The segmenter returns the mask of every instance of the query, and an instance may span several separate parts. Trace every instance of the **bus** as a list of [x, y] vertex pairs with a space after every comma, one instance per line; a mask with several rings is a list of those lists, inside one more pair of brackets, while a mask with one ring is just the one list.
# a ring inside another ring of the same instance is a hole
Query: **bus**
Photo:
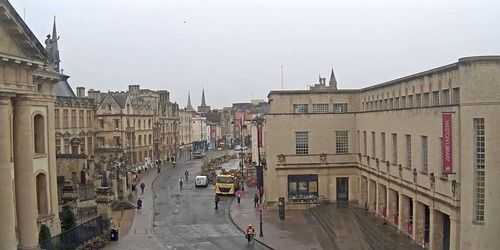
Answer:
[[216, 176], [215, 185], [215, 190], [216, 194], [221, 195], [234, 195], [235, 193], [239, 188], [239, 177], [238, 179], [235, 175], [227, 174], [221, 174]]

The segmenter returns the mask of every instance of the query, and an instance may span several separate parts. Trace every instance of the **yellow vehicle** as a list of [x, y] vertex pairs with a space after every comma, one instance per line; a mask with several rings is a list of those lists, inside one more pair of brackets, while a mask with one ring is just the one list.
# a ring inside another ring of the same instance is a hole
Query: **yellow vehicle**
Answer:
[[215, 190], [216, 194], [225, 195], [234, 195], [235, 193], [239, 188], [239, 180], [235, 175], [227, 174], [221, 174], [216, 176], [215, 186]]

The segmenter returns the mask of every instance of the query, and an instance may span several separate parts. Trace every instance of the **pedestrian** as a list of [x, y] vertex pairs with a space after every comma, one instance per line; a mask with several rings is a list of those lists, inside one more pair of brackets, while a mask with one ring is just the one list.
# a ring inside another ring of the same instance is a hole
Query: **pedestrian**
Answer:
[[141, 211], [142, 207], [142, 205], [143, 201], [139, 198], [138, 197], [137, 204], [137, 210], [140, 211]]
[[183, 186], [183, 180], [181, 176], [179, 180], [180, 189], [182, 190]]
[[142, 182], [140, 186], [141, 188], [142, 194], [144, 194], [145, 184]]
[[259, 199], [258, 195], [256, 193], [254, 196], [254, 207], [257, 208], [258, 207]]
[[216, 211], [218, 208], [218, 204], [220, 200], [220, 199], [217, 195], [216, 193], [214, 201], [215, 203], [215, 207]]
[[239, 190], [237, 193], [237, 203], [240, 204], [241, 194]]
[[184, 173], [186, 181], [188, 180], [189, 173], [188, 170], [185, 170], [185, 173]]

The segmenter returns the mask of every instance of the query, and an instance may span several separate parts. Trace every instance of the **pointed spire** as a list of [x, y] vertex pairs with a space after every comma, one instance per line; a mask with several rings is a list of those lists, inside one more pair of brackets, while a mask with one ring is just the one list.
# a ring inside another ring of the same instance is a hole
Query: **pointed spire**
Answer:
[[202, 89], [202, 99], [201, 106], [205, 107], [206, 105], [205, 98], [204, 89]]
[[333, 69], [333, 68], [332, 66], [331, 77], [330, 75], [329, 86], [330, 86], [335, 89], [337, 89], [337, 82]]
[[56, 25], [56, 16], [54, 16], [53, 29], [52, 33], [51, 42], [52, 48], [51, 46], [52, 51], [50, 51], [51, 53], [52, 60], [54, 65], [54, 69], [56, 72], [60, 72], [60, 62], [58, 46], [58, 41], [59, 37], [57, 36]]
[[191, 105], [190, 91], [188, 91], [188, 98], [187, 105], [186, 109], [190, 111], [193, 110], [192, 103]]

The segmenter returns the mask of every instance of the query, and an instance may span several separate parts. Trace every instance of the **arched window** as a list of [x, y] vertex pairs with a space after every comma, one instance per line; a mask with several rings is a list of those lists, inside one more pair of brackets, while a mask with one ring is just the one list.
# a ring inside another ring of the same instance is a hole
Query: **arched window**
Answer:
[[36, 182], [37, 202], [38, 214], [48, 214], [48, 205], [47, 190], [47, 186], [46, 175], [42, 173], [41, 173], [36, 176]]
[[44, 154], [45, 152], [45, 133], [44, 122], [44, 118], [42, 115], [38, 114], [34, 116], [34, 145], [35, 153], [38, 154]]

